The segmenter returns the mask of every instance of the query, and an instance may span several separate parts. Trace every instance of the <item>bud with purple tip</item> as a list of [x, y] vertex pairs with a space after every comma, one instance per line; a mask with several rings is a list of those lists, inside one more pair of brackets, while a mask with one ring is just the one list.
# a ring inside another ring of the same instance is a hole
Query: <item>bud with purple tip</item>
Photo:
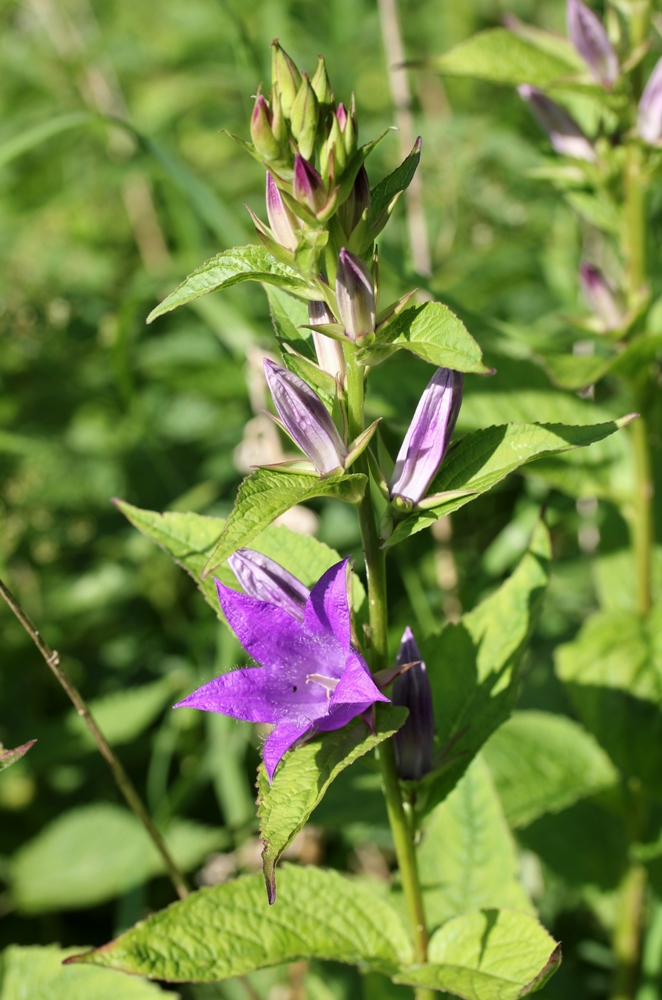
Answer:
[[294, 102], [301, 85], [301, 74], [291, 58], [280, 45], [276, 38], [272, 43], [272, 82], [276, 85], [280, 98], [282, 112], [285, 119], [289, 120]]
[[416, 504], [424, 498], [430, 484], [441, 464], [449, 446], [462, 401], [463, 387], [463, 377], [461, 373], [445, 368], [439, 368], [432, 377], [420, 400], [397, 457], [389, 486], [391, 500], [402, 499], [408, 504]]
[[646, 85], [639, 103], [637, 130], [640, 137], [646, 142], [652, 145], [659, 144], [662, 137], [662, 58], [657, 63]]
[[303, 622], [304, 616], [304, 606], [310, 594], [309, 589], [278, 563], [259, 552], [247, 548], [243, 548], [236, 551], [228, 560], [229, 565], [246, 594], [258, 600], [273, 604], [283, 609], [298, 621]]
[[567, 0], [567, 25], [568, 35], [575, 48], [587, 65], [595, 81], [610, 90], [619, 75], [618, 58], [601, 21], [581, 0]]
[[274, 161], [279, 159], [281, 155], [280, 145], [272, 132], [272, 116], [266, 100], [263, 95], [258, 94], [251, 119], [250, 131], [252, 140], [256, 150], [266, 161]]
[[369, 270], [363, 261], [345, 248], [340, 250], [336, 281], [336, 292], [340, 319], [348, 336], [359, 344], [375, 332], [376, 312], [373, 280]]
[[296, 201], [315, 215], [323, 209], [327, 202], [327, 194], [324, 184], [320, 175], [311, 164], [298, 153], [295, 155], [293, 182], [293, 196]]
[[298, 242], [295, 232], [297, 225], [297, 219], [284, 202], [281, 194], [271, 174], [267, 171], [266, 180], [266, 207], [269, 224], [276, 240], [283, 247], [293, 252], [297, 250]]
[[[320, 332], [313, 330], [312, 334], [319, 366], [335, 379], [344, 380], [345, 372], [345, 362], [344, 353], [340, 342]], [[308, 301], [309, 322], [313, 326], [321, 326], [331, 324], [337, 325], [337, 321], [325, 301]]]
[[596, 154], [588, 139], [576, 123], [565, 110], [547, 97], [539, 89], [526, 85], [521, 85], [517, 88], [522, 99], [526, 102], [539, 125], [546, 132], [553, 147], [560, 154], [592, 162], [596, 160]]
[[343, 469], [348, 452], [329, 413], [317, 394], [297, 375], [265, 358], [264, 372], [277, 411], [285, 429], [292, 439], [307, 456], [321, 475], [327, 475]]
[[617, 329], [623, 324], [624, 316], [613, 290], [603, 274], [598, 268], [586, 262], [581, 262], [579, 274], [581, 288], [587, 303], [595, 315], [600, 321], [605, 331], [609, 331]]
[[434, 720], [432, 694], [427, 671], [411, 629], [407, 627], [402, 637], [400, 648], [396, 660], [396, 666], [413, 665], [395, 681], [392, 693], [392, 704], [407, 707], [409, 714], [404, 724], [393, 737], [395, 754], [399, 777], [403, 780], [418, 781], [431, 770], [433, 762], [434, 740]]

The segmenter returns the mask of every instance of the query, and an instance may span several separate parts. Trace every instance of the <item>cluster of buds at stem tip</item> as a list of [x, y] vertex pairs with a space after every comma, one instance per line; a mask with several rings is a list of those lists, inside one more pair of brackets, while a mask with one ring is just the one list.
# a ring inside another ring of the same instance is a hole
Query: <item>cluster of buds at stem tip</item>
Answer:
[[357, 150], [357, 132], [355, 103], [353, 95], [349, 112], [341, 102], [330, 116], [330, 126], [320, 152], [320, 169], [325, 180], [336, 180], [341, 176]]
[[242, 548], [229, 557], [228, 562], [242, 588], [250, 597], [273, 604], [281, 608], [297, 620], [303, 623], [304, 615], [304, 606], [310, 594], [309, 589], [277, 562], [254, 550]]
[[295, 156], [292, 189], [293, 198], [301, 207], [312, 215], [322, 220], [328, 218], [332, 213], [336, 203], [337, 189], [328, 192], [325, 184], [320, 174], [306, 159], [297, 152]]
[[420, 400], [397, 457], [389, 486], [390, 499], [395, 506], [409, 509], [423, 499], [448, 450], [461, 405], [463, 390], [463, 377], [461, 373], [447, 368], [439, 368], [432, 377]]
[[431, 688], [425, 665], [411, 630], [408, 626], [402, 637], [400, 648], [396, 660], [396, 666], [402, 667], [413, 663], [394, 683], [392, 693], [392, 704], [407, 707], [409, 714], [404, 724], [393, 737], [395, 755], [399, 777], [403, 780], [418, 781], [432, 769], [434, 746], [434, 718]]
[[536, 120], [548, 137], [552, 146], [559, 154], [591, 162], [595, 162], [596, 156], [593, 147], [580, 128], [567, 112], [536, 88], [528, 85], [521, 85], [517, 88], [520, 96], [527, 104]]
[[[334, 378], [342, 383], [345, 377], [345, 359], [342, 344], [338, 341], [314, 329], [312, 335], [319, 367]], [[308, 301], [309, 324], [313, 327], [338, 324], [336, 318], [324, 301]]]
[[578, 53], [584, 61], [595, 81], [607, 89], [611, 89], [619, 75], [618, 58], [601, 21], [581, 0], [567, 0], [567, 25], [568, 35]]
[[373, 278], [366, 264], [358, 257], [350, 252], [346, 248], [342, 248], [339, 255], [336, 279], [336, 294], [338, 306], [339, 318], [348, 337], [359, 344], [364, 343], [374, 335], [376, 320], [376, 308]]
[[581, 262], [579, 274], [580, 284], [585, 300], [600, 323], [605, 332], [616, 330], [622, 326], [625, 318], [623, 311], [612, 288], [601, 271], [594, 266], [586, 262]]
[[658, 145], [662, 137], [662, 58], [657, 63], [646, 85], [639, 103], [637, 129], [639, 136], [646, 142], [652, 145]]

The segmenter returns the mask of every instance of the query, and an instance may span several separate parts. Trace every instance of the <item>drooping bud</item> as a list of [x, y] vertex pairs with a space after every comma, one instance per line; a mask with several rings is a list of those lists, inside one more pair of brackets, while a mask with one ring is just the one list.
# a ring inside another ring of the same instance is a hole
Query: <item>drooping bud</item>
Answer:
[[264, 363], [265, 376], [277, 411], [285, 428], [293, 440], [307, 456], [321, 475], [326, 475], [343, 468], [347, 453], [346, 449], [335, 425], [325, 406], [315, 392], [297, 375], [265, 358]]
[[337, 214], [338, 218], [348, 239], [360, 220], [363, 214], [370, 206], [370, 186], [366, 168], [362, 165], [358, 173], [350, 195], [343, 204], [338, 207]]
[[250, 127], [252, 141], [258, 153], [268, 161], [274, 161], [279, 159], [281, 154], [280, 145], [272, 132], [272, 116], [266, 100], [263, 95], [259, 94], [256, 99]]
[[374, 332], [376, 316], [375, 311], [375, 298], [373, 280], [369, 270], [363, 261], [343, 247], [340, 251], [336, 281], [336, 292], [340, 319], [348, 336], [359, 343]]
[[277, 38], [272, 43], [272, 81], [277, 87], [281, 102], [282, 112], [286, 120], [290, 119], [291, 111], [301, 84], [301, 74], [293, 61], [280, 45]]
[[314, 214], [321, 210], [326, 203], [327, 199], [326, 189], [320, 175], [311, 164], [298, 153], [295, 157], [293, 180], [293, 196], [296, 201]]
[[434, 746], [434, 719], [432, 693], [426, 668], [411, 630], [408, 626], [403, 634], [396, 662], [397, 667], [415, 663], [406, 672], [396, 679], [392, 693], [392, 704], [408, 707], [409, 714], [404, 724], [396, 733], [393, 739], [398, 775], [403, 780], [418, 781], [432, 769]]
[[596, 154], [590, 142], [576, 123], [565, 110], [547, 97], [537, 88], [527, 85], [521, 85], [517, 88], [522, 99], [526, 102], [539, 125], [546, 132], [553, 147], [560, 154], [591, 162], [595, 162]]
[[295, 228], [297, 228], [297, 220], [284, 202], [281, 194], [271, 174], [267, 171], [266, 178], [266, 206], [269, 223], [276, 240], [280, 245], [293, 252], [297, 250], [298, 240], [295, 234]]
[[278, 563], [259, 552], [247, 548], [243, 548], [236, 551], [228, 560], [229, 565], [246, 594], [259, 600], [277, 605], [299, 621], [304, 621], [303, 609], [310, 592], [301, 582]]
[[308, 161], [312, 156], [315, 146], [319, 116], [319, 106], [317, 98], [308, 78], [308, 74], [304, 73], [301, 85], [291, 110], [291, 119], [290, 123], [293, 136], [297, 142], [300, 154]]
[[334, 96], [330, 84], [327, 72], [324, 58], [320, 55], [318, 58], [318, 65], [314, 74], [311, 80], [311, 85], [314, 91], [320, 106], [325, 109], [332, 105]]
[[601, 271], [594, 266], [586, 262], [581, 262], [579, 274], [581, 288], [587, 303], [606, 331], [618, 329], [623, 323], [624, 315], [612, 288]]
[[659, 144], [662, 137], [662, 58], [657, 63], [646, 85], [639, 103], [637, 130], [641, 138], [646, 142], [652, 145]]
[[463, 377], [461, 373], [445, 368], [439, 368], [432, 377], [420, 400], [397, 457], [389, 486], [391, 499], [400, 498], [415, 504], [424, 498], [428, 488], [442, 462], [450, 443], [461, 405], [463, 390]]
[[567, 25], [568, 35], [575, 48], [586, 64], [595, 80], [607, 89], [611, 89], [619, 74], [618, 58], [603, 25], [595, 13], [580, 0], [567, 0]]
[[[312, 335], [319, 366], [334, 378], [338, 378], [342, 381], [345, 375], [345, 362], [344, 353], [340, 342], [320, 332], [313, 330]], [[311, 325], [318, 326], [329, 324], [335, 324], [338, 322], [325, 301], [308, 301], [309, 321]]]

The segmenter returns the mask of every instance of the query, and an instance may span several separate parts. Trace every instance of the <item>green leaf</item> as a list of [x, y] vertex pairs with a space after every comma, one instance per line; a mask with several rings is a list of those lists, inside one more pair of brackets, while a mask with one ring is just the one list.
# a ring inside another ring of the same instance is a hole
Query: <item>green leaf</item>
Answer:
[[37, 741], [32, 740], [13, 749], [8, 750], [4, 750], [0, 742], [0, 772], [14, 764], [24, 756]]
[[[457, 509], [488, 490], [511, 472], [541, 456], [545, 456], [588, 445], [603, 439], [631, 421], [632, 415], [607, 423], [576, 427], [560, 424], [512, 424], [493, 427], [469, 434], [451, 449], [429, 489], [430, 498], [440, 494], [438, 502], [424, 510], [416, 509], [397, 524], [385, 545], [390, 546], [431, 525], [439, 518]], [[457, 495], [457, 491], [470, 491], [470, 495]], [[444, 499], [444, 492], [450, 495]]]
[[264, 246], [249, 245], [244, 247], [237, 247], [220, 253], [195, 270], [149, 314], [146, 322], [150, 323], [156, 318], [203, 295], [248, 280], [258, 281], [279, 286], [304, 298], [313, 298], [318, 294], [291, 268], [275, 259]]
[[390, 706], [379, 706], [376, 712], [375, 734], [371, 733], [362, 719], [335, 732], [321, 735], [284, 756], [270, 786], [263, 763], [258, 770], [258, 814], [263, 845], [263, 870], [269, 901], [273, 903], [276, 897], [275, 868], [283, 852], [302, 828], [315, 808], [321, 801], [329, 786], [343, 770], [396, 732], [404, 722], [407, 714], [406, 709]]
[[280, 515], [295, 505], [316, 497], [329, 497], [353, 504], [358, 503], [364, 494], [367, 480], [363, 474], [344, 475], [337, 478], [321, 478], [317, 476], [281, 472], [266, 468], [257, 470], [240, 484], [234, 507], [213, 553], [204, 567], [204, 576], [209, 574], [239, 548], [247, 545]]
[[279, 900], [275, 907], [268, 906], [261, 875], [243, 876], [231, 882], [199, 891], [153, 915], [102, 948], [80, 956], [77, 961], [116, 969], [171, 982], [214, 982], [246, 974], [255, 969], [311, 957], [352, 964], [362, 964], [391, 973], [398, 964], [411, 961], [411, 943], [397, 914], [378, 893], [331, 870], [284, 865], [279, 877]]
[[504, 816], [500, 801], [489, 770], [482, 757], [477, 756], [450, 795], [427, 816], [422, 827], [422, 839], [417, 851], [419, 874], [424, 893], [425, 907], [429, 929], [434, 929], [452, 918], [480, 909], [500, 906], [532, 912], [532, 907], [517, 877], [518, 863], [514, 842]]
[[79, 966], [63, 967], [63, 960], [81, 950], [75, 948], [61, 949], [55, 945], [44, 947], [10, 945], [0, 956], [0, 1000], [155, 1000], [158, 995], [164, 1000], [177, 1000], [178, 995], [171, 993], [166, 994], [155, 984], [137, 978], [124, 976], [105, 970]]
[[26, 130], [0, 143], [0, 168], [25, 153], [56, 135], [74, 128], [96, 121], [102, 121], [100, 117], [89, 112], [72, 112], [54, 117], [49, 117], [47, 121]]
[[312, 361], [316, 360], [311, 331], [305, 327], [309, 322], [308, 310], [305, 303], [277, 287], [264, 284], [264, 288], [269, 302], [269, 309], [275, 333], [281, 346], [286, 344]]
[[[185, 670], [168, 675], [153, 683], [118, 691], [89, 702], [90, 711], [110, 745], [119, 745], [132, 742], [158, 717], [165, 706], [171, 702], [174, 694], [179, 692], [187, 679]], [[66, 715], [65, 726], [68, 734], [74, 737], [82, 750], [96, 750], [96, 744], [82, 718], [73, 709]]]
[[527, 84], [543, 88], [560, 78], [576, 72], [576, 66], [518, 36], [503, 28], [494, 28], [479, 33], [428, 63], [445, 75], [470, 77], [508, 85]]
[[427, 808], [432, 808], [452, 790], [484, 743], [511, 713], [517, 695], [519, 663], [537, 619], [548, 582], [551, 553], [549, 534], [545, 526], [538, 523], [528, 550], [511, 577], [492, 595], [463, 617], [458, 625], [448, 625], [440, 635], [430, 637], [421, 644], [422, 656], [426, 664], [431, 685], [438, 736], [442, 746], [453, 739], [455, 759], [429, 784]]
[[383, 214], [387, 212], [396, 198], [409, 187], [418, 167], [421, 154], [420, 144], [417, 140], [411, 152], [399, 166], [390, 174], [382, 179], [371, 191], [368, 225], [370, 229], [380, 221]]
[[398, 314], [377, 338], [374, 344], [357, 352], [360, 364], [371, 365], [379, 363], [399, 350], [406, 349], [429, 363], [439, 367], [446, 367], [459, 371], [490, 375], [491, 370], [482, 363], [482, 354], [480, 348], [458, 317], [442, 303], [428, 303], [409, 308]]
[[565, 199], [575, 211], [594, 227], [618, 238], [622, 229], [622, 225], [618, 209], [613, 203], [586, 192], [572, 191], [565, 193]]
[[641, 368], [657, 357], [662, 349], [662, 336], [657, 335], [653, 336], [648, 335], [631, 342], [620, 354], [615, 353], [608, 357], [593, 355], [546, 354], [540, 358], [543, 366], [555, 383], [565, 389], [578, 390], [596, 383], [609, 374], [617, 374], [627, 377], [635, 376]]
[[618, 775], [609, 758], [590, 735], [577, 723], [565, 716], [539, 711], [521, 711], [515, 713], [489, 740], [484, 749], [484, 755], [494, 778], [508, 822], [515, 827], [526, 826], [545, 812], [558, 812], [580, 799], [612, 786], [618, 781]]
[[[37, 913], [92, 906], [117, 896], [163, 872], [163, 862], [139, 820], [129, 810], [110, 804], [98, 803], [74, 809], [60, 816], [27, 843], [11, 858], [9, 872], [12, 897], [18, 909], [24, 913]], [[177, 864], [184, 870], [192, 869], [212, 851], [223, 845], [224, 832], [187, 821], [177, 821], [167, 830], [165, 838]]]
[[508, 910], [485, 909], [450, 921], [433, 935], [429, 948], [429, 965], [420, 965], [401, 970], [394, 980], [398, 982], [440, 990], [468, 1000], [516, 1000], [542, 987], [556, 970], [561, 960], [561, 950], [548, 933], [536, 920], [526, 914]]
[[650, 791], [658, 795], [662, 792], [662, 622], [662, 606], [657, 606], [646, 620], [634, 612], [616, 610], [596, 614], [586, 622], [575, 641], [557, 649], [556, 663], [558, 675], [566, 685], [582, 720], [624, 775], [636, 778]]

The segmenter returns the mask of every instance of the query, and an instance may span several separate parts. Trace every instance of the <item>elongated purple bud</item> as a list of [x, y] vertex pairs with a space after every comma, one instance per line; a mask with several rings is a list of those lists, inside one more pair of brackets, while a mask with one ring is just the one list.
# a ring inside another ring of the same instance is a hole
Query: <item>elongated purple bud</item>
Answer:
[[282, 246], [291, 251], [296, 251], [298, 244], [298, 240], [295, 234], [296, 219], [284, 202], [281, 194], [271, 174], [267, 171], [266, 178], [266, 206], [269, 223], [277, 242]]
[[257, 96], [251, 120], [251, 137], [256, 150], [267, 161], [279, 160], [281, 153], [280, 146], [273, 134], [272, 127], [272, 117], [266, 100], [262, 94]]
[[[319, 365], [321, 369], [325, 371], [333, 377], [344, 380], [345, 372], [345, 362], [344, 353], [340, 342], [320, 332], [312, 331], [313, 340]], [[327, 324], [336, 324], [337, 320], [325, 302], [321, 301], [308, 301], [309, 324], [319, 326]]]
[[342, 468], [347, 454], [344, 444], [332, 419], [319, 397], [303, 380], [293, 373], [265, 358], [264, 363], [265, 376], [277, 411], [285, 428], [295, 442], [307, 456], [322, 476]]
[[598, 268], [586, 262], [581, 262], [579, 274], [581, 288], [588, 305], [607, 331], [618, 329], [622, 324], [624, 316], [613, 290], [603, 274]]
[[637, 130], [641, 138], [646, 142], [652, 145], [658, 144], [662, 136], [662, 58], [657, 63], [647, 83], [639, 103]]
[[278, 563], [259, 552], [247, 548], [243, 548], [236, 551], [228, 560], [229, 565], [246, 594], [259, 600], [277, 605], [299, 621], [304, 621], [303, 609], [310, 592], [308, 588]]
[[394, 735], [394, 748], [399, 777], [403, 780], [418, 781], [432, 769], [434, 746], [434, 717], [431, 687], [425, 666], [411, 629], [406, 627], [396, 660], [396, 666], [415, 663], [408, 671], [397, 678], [393, 686], [392, 703], [409, 708], [409, 714], [404, 724]]
[[415, 504], [423, 499], [430, 484], [442, 462], [450, 443], [461, 405], [463, 390], [463, 377], [461, 373], [445, 368], [439, 368], [432, 377], [420, 400], [397, 457], [392, 478], [389, 485], [391, 498], [402, 498]]
[[374, 288], [372, 276], [364, 262], [345, 248], [340, 250], [336, 281], [336, 292], [340, 319], [348, 336], [359, 343], [367, 336], [374, 333], [376, 320]]
[[591, 143], [576, 123], [565, 110], [547, 97], [539, 89], [526, 85], [521, 85], [517, 88], [522, 99], [526, 102], [539, 125], [546, 132], [553, 147], [560, 154], [591, 162], [595, 161], [596, 155]]
[[295, 155], [293, 182], [293, 195], [296, 201], [314, 214], [321, 210], [326, 203], [327, 196], [324, 184], [320, 175], [311, 164], [298, 153]]
[[602, 23], [593, 11], [579, 0], [567, 0], [567, 25], [568, 35], [575, 48], [587, 65], [595, 81], [609, 90], [619, 76], [618, 58]]

